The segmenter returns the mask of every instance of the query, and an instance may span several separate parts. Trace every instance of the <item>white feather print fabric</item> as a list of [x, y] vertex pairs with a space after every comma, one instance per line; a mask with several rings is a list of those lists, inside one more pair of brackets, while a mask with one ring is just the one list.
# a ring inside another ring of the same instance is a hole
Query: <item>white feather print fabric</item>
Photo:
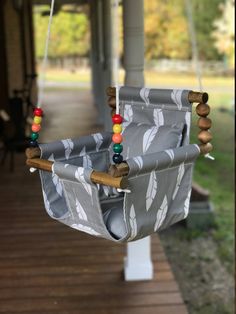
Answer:
[[130, 123], [132, 123], [133, 119], [133, 110], [131, 105], [125, 105], [124, 110], [124, 121], [122, 125], [123, 127], [123, 132], [125, 128], [127, 128]]
[[89, 195], [92, 196], [92, 190], [91, 185], [86, 182], [84, 176], [84, 168], [80, 167], [78, 167], [75, 173], [75, 177], [78, 181], [82, 183], [83, 186]]
[[149, 148], [153, 141], [157, 133], [158, 129], [158, 127], [154, 126], [153, 127], [149, 129], [144, 133], [143, 140], [143, 154], [145, 154]]
[[91, 159], [89, 155], [85, 155], [84, 157], [83, 155], [83, 167], [86, 168], [92, 168], [92, 163]]
[[[63, 190], [61, 182], [58, 176], [53, 172], [52, 173], [52, 180], [57, 192], [61, 197], [63, 193]], [[55, 155], [51, 154], [48, 160], [52, 161], [53, 162], [55, 161], [54, 156]]]
[[62, 143], [65, 149], [65, 158], [68, 159], [69, 159], [71, 153], [74, 147], [74, 144], [71, 139], [65, 139], [67, 140], [62, 140]]
[[138, 157], [134, 157], [133, 160], [138, 166], [140, 170], [142, 169], [143, 165], [143, 160], [141, 156], [136, 156]]
[[45, 207], [47, 211], [50, 216], [53, 216], [53, 213], [50, 207], [50, 204], [47, 198], [47, 196], [45, 192], [43, 191], [45, 190], [42, 190], [43, 194], [43, 196]]
[[182, 92], [184, 91], [180, 90], [173, 90], [171, 94], [171, 98], [173, 102], [177, 105], [179, 111], [180, 110], [182, 109], [182, 102], [181, 97], [182, 99]]
[[109, 194], [109, 187], [104, 185], [102, 186], [103, 188], [104, 193], [108, 198]]
[[184, 165], [184, 163], [181, 163], [178, 169], [178, 173], [176, 185], [172, 198], [174, 200], [178, 192], [182, 179], [184, 175], [185, 170]]
[[149, 96], [150, 92], [150, 89], [146, 88], [142, 88], [140, 91], [140, 96], [143, 100], [148, 107], [150, 104]]
[[190, 132], [191, 118], [191, 112], [186, 112], [185, 116], [185, 120], [187, 127], [187, 135], [189, 139]]
[[86, 155], [86, 150], [84, 146], [83, 149], [80, 151], [79, 156], [83, 156]]
[[191, 193], [191, 188], [190, 190], [184, 204], [184, 219], [188, 216], [189, 210], [190, 201]]
[[155, 123], [157, 127], [163, 126], [164, 124], [164, 118], [162, 109], [154, 109], [153, 114], [153, 118]]
[[146, 210], [147, 212], [150, 208], [152, 204], [157, 193], [157, 179], [155, 171], [152, 171], [150, 177], [148, 186], [146, 194]]
[[132, 205], [130, 211], [129, 219], [131, 230], [131, 234], [129, 240], [130, 240], [134, 239], [137, 235], [137, 226], [136, 215], [134, 207], [134, 205]]
[[174, 153], [172, 149], [168, 149], [170, 150], [165, 150], [166, 154], [167, 153], [173, 163], [174, 157]]
[[88, 221], [87, 216], [81, 204], [77, 198], [76, 200], [76, 210], [78, 214], [79, 218], [80, 219], [86, 221]]
[[92, 135], [96, 143], [96, 151], [100, 151], [99, 150], [103, 142], [103, 138], [101, 134], [99, 133], [95, 134]]
[[100, 236], [100, 234], [90, 227], [82, 225], [83, 224], [72, 224], [71, 227], [77, 230], [82, 231], [89, 234], [97, 236]]
[[158, 209], [156, 220], [154, 227], [154, 232], [155, 232], [160, 228], [163, 223], [167, 213], [168, 209], [168, 205], [167, 196], [165, 196], [159, 210]]
[[54, 173], [52, 173], [52, 179], [53, 183], [56, 188], [57, 193], [61, 196], [62, 196], [63, 192], [63, 190], [61, 182], [58, 176]]

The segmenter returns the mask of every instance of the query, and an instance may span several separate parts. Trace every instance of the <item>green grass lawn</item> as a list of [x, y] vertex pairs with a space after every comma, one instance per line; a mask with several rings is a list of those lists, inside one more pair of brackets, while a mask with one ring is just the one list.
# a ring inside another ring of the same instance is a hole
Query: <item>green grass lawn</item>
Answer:
[[[227, 268], [233, 271], [234, 253], [234, 176], [235, 169], [234, 168], [234, 113], [230, 105], [231, 95], [225, 93], [212, 95], [212, 110], [210, 116], [213, 122], [212, 130], [213, 138], [212, 143], [214, 147], [212, 154], [215, 158], [215, 161], [211, 161], [202, 157], [197, 160], [194, 173], [194, 180], [211, 192], [211, 201], [213, 202], [215, 210], [216, 225], [212, 232], [214, 238], [218, 245], [218, 251], [221, 258], [226, 264]], [[198, 129], [194, 124], [196, 123], [196, 117], [194, 117], [192, 131], [192, 142], [194, 142]]]
[[[210, 116], [213, 122], [212, 133], [214, 138], [212, 142], [214, 147], [212, 154], [215, 158], [215, 162], [201, 157], [197, 160], [194, 175], [194, 180], [199, 184], [210, 191], [211, 195], [211, 201], [214, 203], [216, 223], [214, 228], [211, 232], [214, 239], [218, 245], [218, 253], [221, 258], [227, 265], [229, 270], [233, 272], [234, 248], [234, 115], [232, 102], [234, 97], [233, 93], [234, 87], [234, 81], [232, 77], [208, 77], [203, 77], [203, 83], [205, 91], [210, 90], [209, 104], [211, 105], [212, 109]], [[159, 74], [153, 71], [148, 71], [145, 73], [147, 86], [173, 86], [179, 88], [190, 85], [197, 86], [196, 78], [192, 75], [180, 74]], [[67, 71], [49, 70], [47, 76], [47, 80], [57, 82], [90, 82], [90, 71], [82, 71], [74, 73]], [[198, 130], [195, 125], [198, 117], [193, 116], [192, 139], [192, 143], [196, 142]], [[121, 70], [120, 77], [120, 82], [123, 81], [124, 74]]]

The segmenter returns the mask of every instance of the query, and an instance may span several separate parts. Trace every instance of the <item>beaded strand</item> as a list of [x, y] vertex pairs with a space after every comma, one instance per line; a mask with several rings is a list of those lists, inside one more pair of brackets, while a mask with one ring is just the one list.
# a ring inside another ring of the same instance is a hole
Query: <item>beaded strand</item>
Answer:
[[34, 111], [34, 117], [32, 127], [31, 125], [31, 130], [32, 130], [30, 143], [29, 143], [31, 147], [38, 147], [38, 143], [37, 141], [39, 137], [39, 133], [41, 129], [41, 125], [43, 113], [43, 110], [40, 108], [35, 108]]
[[114, 144], [113, 147], [114, 156], [113, 154], [113, 161], [115, 164], [119, 164], [122, 163], [123, 159], [123, 157], [121, 154], [123, 150], [123, 146], [121, 144], [123, 140], [122, 133], [121, 135], [122, 129], [122, 123], [123, 119], [121, 115], [119, 114], [114, 114], [112, 118], [113, 124], [113, 129], [114, 135], [113, 133], [112, 140]]

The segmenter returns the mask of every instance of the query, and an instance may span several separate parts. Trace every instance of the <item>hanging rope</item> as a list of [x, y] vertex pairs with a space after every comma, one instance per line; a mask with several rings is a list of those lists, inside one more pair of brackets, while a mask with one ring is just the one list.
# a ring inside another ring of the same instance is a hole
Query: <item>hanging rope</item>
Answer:
[[113, 66], [114, 80], [114, 84], [116, 88], [116, 114], [119, 114], [119, 70], [120, 66], [119, 57], [119, 0], [114, 0], [113, 7], [113, 17], [114, 21], [113, 26], [113, 38], [115, 38], [115, 40], [113, 40]]
[[37, 105], [34, 111], [34, 116], [33, 123], [31, 127], [31, 131], [32, 130], [30, 143], [29, 143], [31, 147], [35, 147], [39, 146], [37, 141], [39, 137], [39, 133], [41, 129], [41, 125], [43, 114], [43, 110], [41, 109], [44, 92], [45, 86], [45, 79], [48, 61], [48, 53], [50, 38], [51, 28], [53, 16], [55, 0], [51, 0], [51, 4], [49, 21], [48, 26], [46, 40], [45, 44], [45, 48], [40, 77], [39, 82], [40, 80], [39, 88]]
[[[199, 61], [199, 56], [197, 40], [195, 27], [193, 17], [193, 10], [191, 0], [185, 0], [186, 5], [186, 9], [188, 18], [189, 30], [191, 40], [192, 50], [192, 56], [194, 63], [195, 71], [197, 79], [200, 92], [203, 92], [202, 75], [202, 70], [201, 65]], [[208, 153], [209, 154], [204, 155], [204, 157], [209, 159], [211, 160], [215, 160], [215, 158]]]
[[41, 72], [39, 81], [40, 81], [39, 91], [38, 96], [37, 108], [41, 108], [42, 104], [43, 97], [44, 93], [45, 85], [45, 79], [48, 62], [48, 54], [50, 38], [52, 22], [53, 18], [53, 14], [54, 10], [55, 0], [51, 0], [51, 4], [49, 21], [48, 26], [46, 40], [45, 45], [44, 56], [42, 64]]
[[194, 63], [195, 71], [198, 83], [199, 89], [202, 93], [203, 90], [202, 79], [202, 74], [201, 65], [199, 61], [199, 55], [197, 41], [196, 32], [194, 23], [193, 18], [193, 13], [192, 4], [190, 0], [185, 0], [186, 4], [187, 15], [188, 17], [189, 31], [191, 40], [192, 52], [192, 56]]

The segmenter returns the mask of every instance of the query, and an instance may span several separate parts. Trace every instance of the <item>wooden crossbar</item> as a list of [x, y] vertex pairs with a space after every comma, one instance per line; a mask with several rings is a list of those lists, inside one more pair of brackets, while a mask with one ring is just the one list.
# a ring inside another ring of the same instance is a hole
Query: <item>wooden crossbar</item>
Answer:
[[[93, 171], [91, 174], [91, 181], [96, 184], [100, 184], [109, 186], [117, 188], [123, 189], [127, 188], [128, 184], [128, 179], [124, 176], [118, 177], [114, 177], [109, 174], [103, 172]], [[46, 160], [38, 158], [31, 158], [26, 160], [26, 164], [30, 167], [34, 167], [34, 168], [50, 172], [52, 172], [52, 170], [53, 162]], [[28, 148], [26, 154], [28, 156], [32, 153], [31, 148]], [[36, 150], [34, 149], [33, 149], [35, 154]]]

